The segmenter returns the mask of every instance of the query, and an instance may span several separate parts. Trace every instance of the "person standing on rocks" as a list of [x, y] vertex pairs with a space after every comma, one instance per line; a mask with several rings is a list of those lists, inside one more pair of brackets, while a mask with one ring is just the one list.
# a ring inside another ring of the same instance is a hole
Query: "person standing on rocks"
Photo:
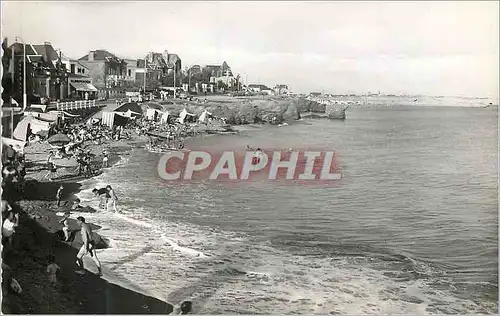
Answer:
[[81, 233], [83, 244], [79, 251], [77, 255], [77, 259], [76, 263], [80, 269], [76, 271], [79, 274], [84, 274], [85, 272], [84, 268], [83, 257], [87, 254], [89, 254], [96, 265], [98, 269], [98, 275], [102, 277], [102, 269], [101, 264], [97, 256], [95, 249], [95, 242], [93, 239], [93, 233], [91, 227], [85, 222], [85, 218], [81, 216], [77, 217], [77, 221], [81, 228]]

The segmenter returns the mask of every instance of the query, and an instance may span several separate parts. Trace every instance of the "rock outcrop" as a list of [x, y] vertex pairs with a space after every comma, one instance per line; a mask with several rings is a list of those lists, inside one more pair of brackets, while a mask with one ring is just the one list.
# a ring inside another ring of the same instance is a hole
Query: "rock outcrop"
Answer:
[[338, 109], [334, 106], [330, 107], [322, 103], [304, 98], [237, 98], [225, 100], [213, 101], [209, 101], [204, 103], [196, 102], [186, 102], [169, 104], [165, 103], [160, 103], [164, 111], [168, 111], [173, 115], [178, 115], [183, 108], [196, 115], [200, 115], [205, 109], [216, 117], [225, 118], [228, 124], [234, 125], [268, 123], [277, 125], [285, 122], [289, 122], [301, 119], [301, 113], [306, 113], [309, 118], [311, 113], [322, 114], [331, 119], [345, 119], [345, 109]]
[[338, 107], [340, 106], [333, 104], [331, 104], [326, 106], [326, 110], [325, 112], [330, 119], [345, 119], [346, 117], [345, 112], [347, 108], [348, 107]]

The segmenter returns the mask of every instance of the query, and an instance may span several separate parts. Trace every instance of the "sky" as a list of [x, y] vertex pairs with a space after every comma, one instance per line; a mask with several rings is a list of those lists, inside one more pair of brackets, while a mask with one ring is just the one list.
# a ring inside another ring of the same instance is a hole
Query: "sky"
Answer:
[[472, 96], [498, 98], [499, 80], [499, 1], [364, 2], [360, 1], [340, 2], [284, 2], [229, 2], [203, 1], [149, 2], [145, 1], [97, 2], [2, 1], [2, 36], [13, 42], [15, 35], [30, 43], [37, 44], [47, 41], [71, 58], [81, 58], [90, 50], [105, 49], [120, 57], [143, 58], [149, 51], [177, 53], [181, 58], [183, 66], [228, 63], [234, 72], [250, 83], [266, 84], [271, 87], [277, 84], [287, 84], [293, 92], [359, 93], [418, 94], [452, 96]]

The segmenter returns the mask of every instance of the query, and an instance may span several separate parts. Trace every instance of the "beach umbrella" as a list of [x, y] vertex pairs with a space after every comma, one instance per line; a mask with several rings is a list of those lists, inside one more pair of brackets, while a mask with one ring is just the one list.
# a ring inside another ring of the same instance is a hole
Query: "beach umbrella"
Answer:
[[64, 145], [71, 142], [71, 139], [66, 135], [60, 133], [52, 136], [48, 139], [48, 143], [52, 145]]

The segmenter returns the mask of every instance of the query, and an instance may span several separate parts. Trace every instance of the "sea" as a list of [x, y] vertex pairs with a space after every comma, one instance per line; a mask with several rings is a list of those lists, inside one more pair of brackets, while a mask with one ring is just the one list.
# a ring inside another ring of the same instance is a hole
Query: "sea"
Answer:
[[402, 106], [349, 107], [346, 120], [301, 120], [288, 126], [278, 127], [271, 126], [242, 132], [238, 135], [196, 138], [185, 143], [188, 149], [243, 150], [246, 145], [264, 148], [328, 148], [336, 152], [336, 162], [343, 178], [332, 185], [283, 185], [266, 181], [236, 182], [230, 185], [211, 180], [188, 182], [165, 182], [156, 174], [159, 155], [138, 148], [120, 157], [120, 162], [98, 177], [84, 182], [80, 196], [84, 204], [97, 207], [98, 202], [90, 192], [92, 188], [112, 185], [119, 199], [117, 206], [120, 212], [104, 211], [85, 215], [87, 220], [103, 227], [98, 232], [110, 240], [110, 248], [98, 252], [106, 273], [118, 275], [148, 294], [176, 305], [186, 300], [193, 301], [193, 312], [197, 314], [376, 314], [380, 313], [445, 314], [498, 313], [498, 107], [478, 108], [463, 106]]

